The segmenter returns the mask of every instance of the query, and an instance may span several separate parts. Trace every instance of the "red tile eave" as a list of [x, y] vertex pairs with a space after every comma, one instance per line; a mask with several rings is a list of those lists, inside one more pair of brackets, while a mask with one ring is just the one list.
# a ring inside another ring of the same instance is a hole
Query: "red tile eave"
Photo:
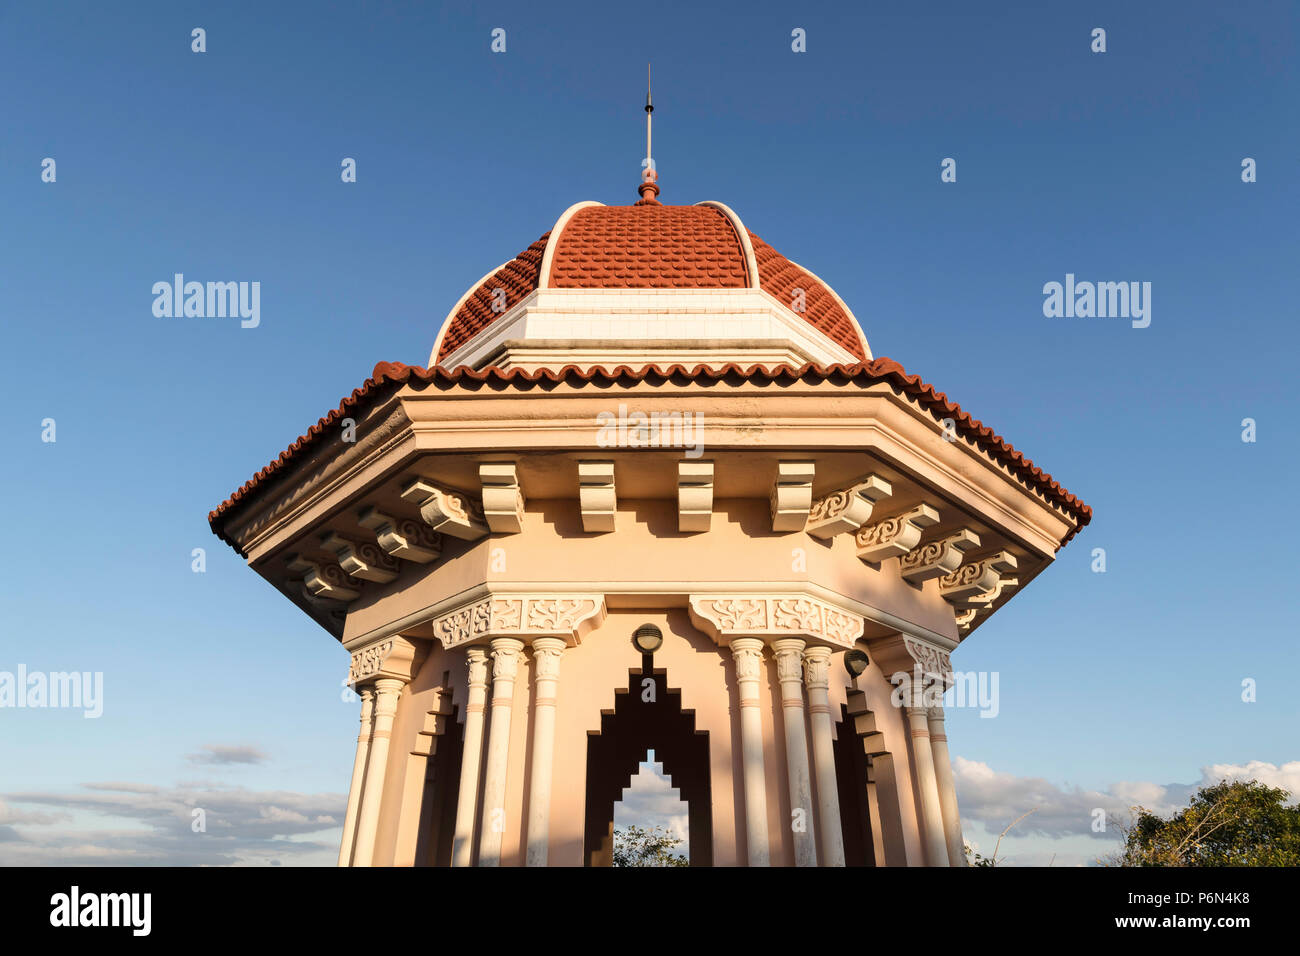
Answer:
[[527, 388], [561, 384], [717, 381], [860, 381], [867, 384], [885, 380], [934, 414], [937, 419], [953, 418], [958, 431], [1030, 486], [1067, 512], [1077, 523], [1060, 545], [1068, 543], [1091, 520], [1091, 509], [998, 435], [917, 376], [909, 374], [898, 363], [884, 357], [855, 365], [747, 367], [732, 363], [716, 369], [701, 365], [689, 369], [682, 365], [582, 369], [572, 364], [558, 370], [525, 371], [520, 369], [424, 368], [380, 361], [369, 379], [208, 515], [210, 526], [218, 537], [238, 550], [238, 545], [225, 534], [225, 524], [230, 514], [329, 431], [345, 417], [408, 384], [418, 388], [432, 384], [470, 388], [481, 385]]

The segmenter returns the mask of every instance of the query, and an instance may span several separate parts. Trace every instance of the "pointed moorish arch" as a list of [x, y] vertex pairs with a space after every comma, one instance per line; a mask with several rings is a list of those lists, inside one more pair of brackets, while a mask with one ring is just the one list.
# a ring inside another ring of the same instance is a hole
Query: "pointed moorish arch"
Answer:
[[588, 733], [584, 841], [584, 866], [611, 866], [613, 849], [614, 810], [647, 751], [651, 749], [688, 807], [689, 861], [691, 866], [711, 866], [713, 857], [712, 814], [708, 731], [696, 730], [694, 710], [681, 708], [681, 692], [668, 687], [665, 668], [654, 668], [650, 655], [644, 656], [641, 670], [630, 669], [628, 687], [617, 689], [614, 709], [602, 711], [600, 730]]

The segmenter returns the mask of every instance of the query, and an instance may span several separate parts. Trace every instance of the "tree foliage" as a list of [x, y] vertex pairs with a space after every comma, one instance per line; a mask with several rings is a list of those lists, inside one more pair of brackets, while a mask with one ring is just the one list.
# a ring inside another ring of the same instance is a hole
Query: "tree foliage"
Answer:
[[1125, 841], [1120, 852], [1105, 862], [1111, 866], [1209, 867], [1214, 866], [1300, 866], [1300, 806], [1286, 806], [1291, 796], [1286, 790], [1270, 787], [1254, 781], [1223, 782], [1199, 789], [1188, 807], [1166, 819], [1141, 807], [1133, 808], [1134, 818], [1131, 824], [1120, 828]]
[[689, 866], [687, 858], [678, 853], [673, 852], [683, 841], [664, 827], [658, 826], [648, 829], [636, 826], [615, 828], [612, 866], [647, 867]]

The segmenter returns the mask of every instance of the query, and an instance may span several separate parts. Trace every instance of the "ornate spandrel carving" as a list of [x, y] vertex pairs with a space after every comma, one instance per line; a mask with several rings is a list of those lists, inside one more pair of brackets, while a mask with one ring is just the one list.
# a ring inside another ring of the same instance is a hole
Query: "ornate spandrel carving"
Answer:
[[419, 508], [423, 520], [434, 530], [465, 540], [476, 540], [486, 535], [488, 531], [481, 504], [463, 491], [438, 487], [423, 479], [416, 479], [406, 484], [401, 493], [401, 497]]
[[530, 630], [549, 632], [572, 630], [581, 617], [594, 613], [597, 603], [591, 599], [546, 598], [529, 600], [528, 605], [528, 626]]
[[827, 540], [837, 534], [855, 531], [869, 519], [876, 504], [892, 495], [892, 487], [887, 481], [874, 474], [866, 476], [847, 488], [836, 491], [813, 502], [809, 513], [806, 529], [810, 535]]
[[908, 511], [861, 528], [854, 533], [858, 557], [865, 562], [877, 563], [892, 557], [900, 557], [912, 551], [920, 541], [925, 529], [937, 524], [941, 518], [938, 509], [928, 504], [923, 503]]
[[442, 551], [442, 536], [422, 521], [418, 522], [407, 518], [398, 518], [382, 513], [371, 505], [360, 510], [357, 523], [375, 533], [378, 546], [391, 557], [423, 564], [436, 561]]
[[899, 569], [903, 578], [914, 584], [918, 584], [954, 571], [960, 566], [966, 553], [979, 546], [980, 540], [977, 534], [967, 529], [962, 529], [941, 539], [920, 546], [899, 559]]

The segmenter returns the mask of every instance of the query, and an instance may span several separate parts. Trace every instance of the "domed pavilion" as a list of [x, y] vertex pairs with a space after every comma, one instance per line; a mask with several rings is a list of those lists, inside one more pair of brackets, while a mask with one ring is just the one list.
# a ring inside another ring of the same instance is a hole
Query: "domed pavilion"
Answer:
[[851, 308], [811, 270], [780, 255], [724, 204], [662, 205], [652, 167], [633, 206], [576, 203], [531, 245], [472, 285], [442, 321], [426, 367], [380, 362], [368, 380], [209, 515], [213, 530], [350, 654], [350, 681], [360, 698], [360, 725], [339, 865], [609, 865], [615, 805], [650, 749], [686, 804], [692, 865], [964, 865], [963, 845], [940, 694], [955, 682], [950, 655], [1046, 567], [1090, 517], [1090, 510], [1000, 437], [920, 379], [873, 353]]

